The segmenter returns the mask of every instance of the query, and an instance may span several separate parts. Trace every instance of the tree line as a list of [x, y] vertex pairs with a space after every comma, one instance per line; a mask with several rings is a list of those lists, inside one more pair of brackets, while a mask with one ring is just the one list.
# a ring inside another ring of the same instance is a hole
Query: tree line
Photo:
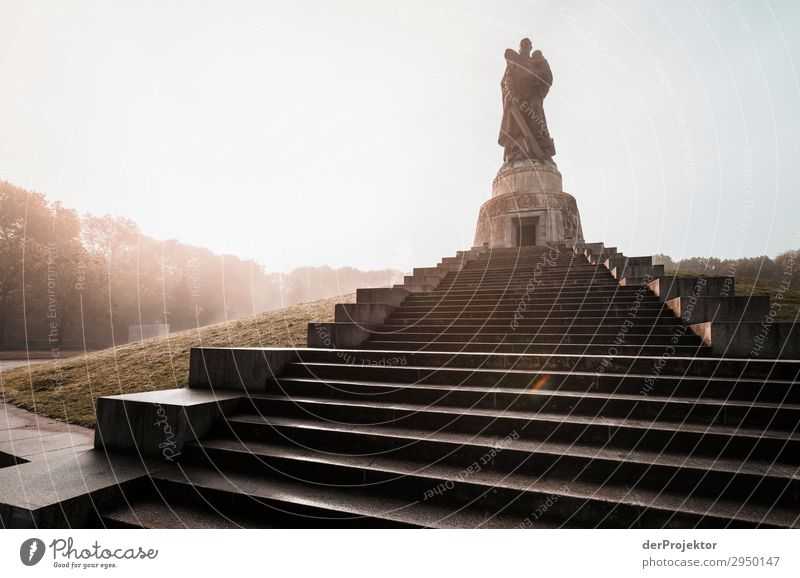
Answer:
[[674, 260], [670, 256], [662, 254], [654, 255], [653, 263], [658, 264], [664, 264], [666, 274], [722, 276], [732, 276], [754, 280], [789, 283], [793, 286], [800, 282], [800, 263], [796, 262], [800, 256], [800, 251], [790, 250], [777, 255], [773, 259], [766, 255], [755, 257], [732, 259], [722, 259], [710, 257], [696, 257]]
[[235, 319], [297, 303], [339, 295], [363, 287], [385, 286], [402, 281], [402, 273], [394, 270], [362, 271], [354, 268], [302, 267], [287, 274], [269, 273], [256, 262], [169, 240], [158, 240], [142, 234], [135, 222], [122, 217], [82, 215], [58, 202], [49, 202], [43, 194], [26, 190], [0, 180], [0, 349], [66, 349], [95, 348], [127, 342], [129, 326], [160, 323], [168, 323], [171, 332]]

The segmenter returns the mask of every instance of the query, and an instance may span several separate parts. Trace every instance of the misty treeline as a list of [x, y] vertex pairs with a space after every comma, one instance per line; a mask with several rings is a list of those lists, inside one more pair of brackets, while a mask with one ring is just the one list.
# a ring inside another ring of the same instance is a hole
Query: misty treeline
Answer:
[[653, 263], [658, 264], [664, 264], [666, 273], [685, 275], [699, 275], [732, 276], [770, 282], [800, 282], [800, 263], [796, 262], [800, 255], [799, 251], [787, 251], [772, 258], [765, 256], [735, 259], [723, 259], [703, 257], [696, 257], [681, 259], [676, 261], [667, 255], [661, 254], [654, 255]]
[[358, 287], [385, 286], [402, 280], [402, 272], [390, 270], [364, 272], [353, 268], [303, 267], [286, 274], [268, 273], [257, 262], [228, 255], [217, 255], [207, 249], [183, 244], [174, 240], [162, 241], [143, 235], [133, 221], [120, 217], [81, 215], [57, 202], [50, 202], [40, 193], [30, 192], [0, 180], [0, 349], [45, 349], [94, 348], [127, 341], [130, 325], [168, 323], [172, 332], [234, 319], [293, 304], [352, 292]]

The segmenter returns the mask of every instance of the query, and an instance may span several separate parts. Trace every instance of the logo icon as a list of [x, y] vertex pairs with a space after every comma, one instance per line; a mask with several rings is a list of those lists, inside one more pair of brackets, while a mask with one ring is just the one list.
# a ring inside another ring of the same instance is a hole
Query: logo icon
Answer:
[[23, 542], [20, 548], [20, 558], [23, 564], [27, 566], [33, 566], [40, 562], [45, 553], [45, 545], [43, 541], [37, 538], [30, 538]]

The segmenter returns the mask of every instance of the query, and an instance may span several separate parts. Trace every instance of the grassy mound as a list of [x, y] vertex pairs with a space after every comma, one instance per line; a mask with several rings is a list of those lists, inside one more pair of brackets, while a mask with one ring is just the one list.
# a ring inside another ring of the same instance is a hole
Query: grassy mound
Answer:
[[182, 387], [188, 384], [189, 354], [191, 347], [204, 346], [243, 347], [305, 347], [307, 323], [333, 321], [334, 304], [354, 302], [355, 293], [332, 298], [300, 304], [236, 321], [208, 326], [102, 350], [61, 360], [8, 370], [0, 374], [0, 387], [5, 401], [51, 418], [91, 427], [95, 423], [94, 400], [103, 396]]
[[736, 277], [735, 284], [735, 291], [737, 296], [768, 296], [773, 304], [779, 303], [781, 307], [777, 311], [776, 321], [796, 323], [800, 314], [800, 287], [792, 285], [782, 287], [778, 282], [768, 281], [761, 279], [744, 278]]

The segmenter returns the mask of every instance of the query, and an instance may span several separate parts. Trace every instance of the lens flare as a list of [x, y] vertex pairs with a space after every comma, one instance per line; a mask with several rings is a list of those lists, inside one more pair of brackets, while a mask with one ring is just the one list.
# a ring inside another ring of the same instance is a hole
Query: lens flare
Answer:
[[544, 374], [537, 377], [537, 379], [533, 382], [532, 387], [533, 390], [537, 390], [541, 389], [549, 383], [550, 377], [548, 374]]

